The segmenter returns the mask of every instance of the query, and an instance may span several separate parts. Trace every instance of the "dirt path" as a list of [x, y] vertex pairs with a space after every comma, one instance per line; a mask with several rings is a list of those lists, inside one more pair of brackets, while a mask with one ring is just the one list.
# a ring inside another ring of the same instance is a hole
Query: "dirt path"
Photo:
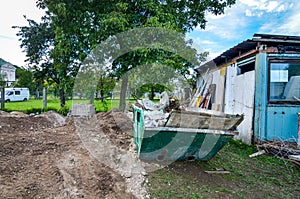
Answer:
[[[147, 194], [145, 190], [141, 185], [145, 179], [142, 167], [137, 162], [137, 166], [131, 167], [136, 161], [134, 153], [128, 152], [131, 137], [111, 122], [107, 123], [105, 117], [110, 117], [110, 114], [121, 114], [111, 112], [106, 115], [99, 114], [89, 120], [85, 119], [69, 118], [65, 118], [53, 112], [47, 113], [39, 116], [15, 115], [0, 112], [0, 198], [121, 198], [125, 199], [134, 198], [143, 198]], [[118, 141], [119, 145], [111, 141], [111, 137], [113, 132], [120, 134]], [[126, 118], [123, 117], [125, 124]]]

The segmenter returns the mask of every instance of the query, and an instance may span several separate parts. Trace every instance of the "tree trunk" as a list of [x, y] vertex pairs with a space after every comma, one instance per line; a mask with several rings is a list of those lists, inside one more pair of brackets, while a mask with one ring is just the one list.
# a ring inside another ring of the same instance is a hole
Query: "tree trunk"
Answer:
[[104, 90], [100, 90], [100, 94], [101, 102], [104, 102]]
[[136, 89], [136, 100], [140, 99], [139, 98], [139, 89]]
[[37, 88], [36, 93], [36, 99], [40, 99], [40, 95], [39, 88]]
[[154, 94], [155, 96], [154, 91], [154, 86], [151, 86], [151, 94], [150, 99], [153, 100], [154, 98]]
[[119, 109], [122, 111], [124, 111], [126, 106], [126, 94], [128, 81], [128, 77], [126, 76], [124, 76], [122, 80], [121, 88], [120, 97], [120, 102]]
[[61, 89], [60, 90], [60, 99], [61, 107], [64, 107], [65, 105], [66, 100], [65, 96], [65, 92], [63, 88]]

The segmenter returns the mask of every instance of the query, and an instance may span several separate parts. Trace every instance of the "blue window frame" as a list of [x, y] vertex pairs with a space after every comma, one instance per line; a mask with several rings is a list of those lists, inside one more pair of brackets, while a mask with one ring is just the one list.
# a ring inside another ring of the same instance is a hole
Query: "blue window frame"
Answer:
[[269, 65], [269, 103], [285, 103], [300, 104], [300, 60], [270, 60]]

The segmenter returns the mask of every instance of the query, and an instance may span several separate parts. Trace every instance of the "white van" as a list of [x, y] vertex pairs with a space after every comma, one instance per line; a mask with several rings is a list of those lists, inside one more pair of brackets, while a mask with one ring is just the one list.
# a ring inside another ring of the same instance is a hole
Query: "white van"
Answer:
[[25, 101], [29, 100], [30, 95], [29, 93], [29, 89], [27, 88], [5, 88], [5, 102], [16, 101]]

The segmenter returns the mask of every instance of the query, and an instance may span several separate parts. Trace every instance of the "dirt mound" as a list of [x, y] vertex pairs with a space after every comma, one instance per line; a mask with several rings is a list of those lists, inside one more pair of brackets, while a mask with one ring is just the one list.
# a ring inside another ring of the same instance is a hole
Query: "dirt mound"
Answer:
[[1, 115], [0, 118], [0, 132], [2, 133], [6, 132], [7, 133], [16, 133], [20, 132], [37, 131], [44, 130], [42, 129], [53, 127], [53, 125], [48, 119], [40, 117], [28, 116], [29, 115], [23, 116], [18, 116], [20, 117], [13, 116]]
[[54, 127], [61, 126], [65, 125], [66, 124], [65, 120], [67, 120], [63, 116], [53, 111], [50, 111], [46, 112], [42, 114], [35, 116], [38, 117], [43, 117], [49, 120], [49, 121]]
[[93, 157], [97, 159], [108, 167], [112, 169], [126, 179], [127, 187], [126, 191], [133, 194], [138, 198], [150, 198], [146, 190], [143, 186], [146, 180], [145, 174], [146, 176], [145, 164], [138, 159], [133, 142], [133, 141], [127, 133], [121, 130], [115, 119], [118, 115], [119, 120], [131, 122], [131, 120], [124, 114], [118, 111], [114, 110], [107, 113], [101, 113], [91, 118], [74, 118], [74, 122], [76, 127], [76, 132], [79, 136], [83, 144]]
[[[130, 193], [126, 192], [127, 186], [125, 178], [96, 159], [92, 157], [88, 151], [83, 145], [81, 140], [75, 132], [75, 127], [73, 118], [65, 118], [52, 112], [36, 116], [11, 116], [1, 113], [0, 122], [0, 198], [125, 198], [123, 199], [136, 198]], [[119, 134], [122, 134], [120, 130]]]
[[104, 113], [98, 113], [97, 116], [97, 120], [98, 118], [100, 128], [102, 128], [104, 133], [106, 134], [115, 145], [122, 148], [126, 150], [129, 150], [130, 145], [132, 141], [133, 131], [133, 122], [126, 114], [122, 112], [117, 109], [112, 109], [111, 111]]
[[6, 116], [11, 115], [9, 113], [4, 111], [0, 110], [0, 116]]

